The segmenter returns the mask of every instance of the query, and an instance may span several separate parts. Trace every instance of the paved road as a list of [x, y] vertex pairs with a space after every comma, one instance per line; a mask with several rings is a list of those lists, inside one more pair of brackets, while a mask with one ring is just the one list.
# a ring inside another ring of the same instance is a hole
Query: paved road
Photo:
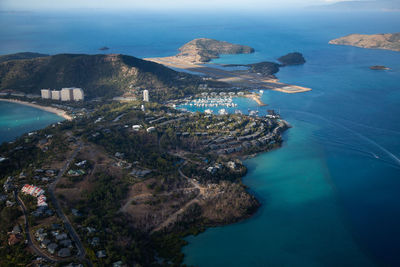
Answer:
[[[48, 193], [56, 211], [58, 215], [63, 221], [66, 229], [74, 241], [77, 247], [78, 251], [78, 258], [85, 261], [89, 266], [92, 266], [92, 263], [86, 259], [86, 253], [84, 248], [80, 240], [78, 235], [67, 217], [63, 212], [57, 199], [54, 194], [54, 190], [59, 180], [65, 173], [69, 166], [76, 156], [82, 147], [82, 143], [79, 143], [79, 146], [67, 160], [65, 164], [57, 176], [54, 182], [49, 185], [48, 189]], [[36, 247], [35, 243], [32, 241], [34, 238], [32, 233], [29, 228], [27, 213], [27, 209], [24, 203], [18, 195], [17, 191], [14, 191], [14, 196], [16, 201], [20, 206], [22, 208], [25, 220], [25, 231], [27, 234], [28, 246], [32, 248], [35, 253], [50, 262], [59, 262], [71, 260], [72, 259], [59, 259], [55, 258], [43, 253], [40, 248]]]
[[78, 251], [78, 258], [87, 262], [89, 266], [92, 266], [91, 262], [86, 260], [86, 252], [78, 235], [68, 218], [63, 212], [61, 207], [54, 193], [54, 190], [59, 180], [65, 173], [69, 166], [83, 146], [81, 142], [79, 142], [78, 148], [76, 148], [72, 155], [68, 158], [65, 164], [58, 174], [54, 182], [50, 184], [48, 188], [48, 192], [51, 200], [57, 213], [59, 217], [63, 222], [67, 231], [74, 241], [77, 247]]
[[50, 262], [58, 262], [59, 260], [55, 258], [49, 256], [43, 253], [40, 248], [36, 247], [35, 243], [32, 241], [34, 237], [32, 233], [29, 228], [27, 209], [24, 203], [20, 198], [16, 190], [14, 192], [14, 196], [17, 203], [19, 204], [22, 209], [24, 216], [25, 222], [25, 226], [24, 226], [27, 239], [28, 242], [28, 246], [39, 256], [45, 259]]
[[85, 251], [77, 234], [67, 217], [63, 212], [61, 207], [56, 197], [55, 198], [54, 190], [59, 181], [59, 180], [65, 173], [69, 166], [76, 156], [82, 147], [82, 146], [81, 142], [78, 147], [73, 153], [67, 160], [63, 167], [59, 172], [54, 182], [50, 184], [48, 188], [48, 192], [50, 196], [50, 198], [58, 215], [63, 221], [65, 226], [70, 234], [70, 235], [74, 240], [77, 246], [78, 250], [78, 256], [80, 257], [84, 257], [85, 255]]

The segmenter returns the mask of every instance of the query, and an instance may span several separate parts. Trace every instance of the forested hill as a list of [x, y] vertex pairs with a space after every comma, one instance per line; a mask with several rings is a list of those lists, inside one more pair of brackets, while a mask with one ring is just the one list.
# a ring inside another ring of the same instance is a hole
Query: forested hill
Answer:
[[46, 57], [50, 55], [37, 53], [29, 52], [22, 52], [20, 53], [11, 54], [5, 55], [1, 55], [0, 58], [0, 63], [12, 60], [33, 59], [34, 58], [42, 57]]
[[188, 74], [175, 71], [159, 64], [147, 61], [131, 56], [115, 54], [111, 55], [60, 54], [52, 56], [48, 56], [25, 59], [8, 56], [8, 58], [19, 60], [11, 60], [0, 62], [0, 89], [12, 89], [27, 93], [39, 93], [41, 88], [59, 89], [63, 87], [69, 87], [74, 86], [84, 88], [86, 96], [90, 98], [102, 96], [108, 97], [121, 95], [129, 91], [133, 91], [137, 87], [145, 87], [150, 90], [153, 97], [160, 99], [166, 99], [180, 97], [189, 93], [193, 93], [195, 89], [201, 81], [199, 77]]

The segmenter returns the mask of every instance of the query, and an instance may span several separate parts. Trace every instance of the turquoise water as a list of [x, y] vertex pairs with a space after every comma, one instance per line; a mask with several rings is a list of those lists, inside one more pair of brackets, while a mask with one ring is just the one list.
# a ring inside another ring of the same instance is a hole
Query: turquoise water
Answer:
[[190, 264], [198, 264], [202, 266], [342, 266], [344, 259], [349, 266], [369, 266], [370, 264], [355, 244], [340, 216], [341, 212], [336, 201], [335, 191], [330, 182], [330, 172], [325, 159], [325, 153], [315, 142], [312, 137], [319, 128], [306, 122], [296, 121], [293, 128], [286, 135], [286, 142], [283, 148], [262, 155], [245, 162], [250, 170], [244, 181], [251, 188], [264, 205], [254, 218], [234, 225], [210, 229], [196, 237], [191, 237], [187, 239], [191, 244], [183, 250], [187, 255], [186, 262]]
[[[267, 108], [277, 109], [294, 127], [285, 134], [285, 142], [282, 148], [246, 161], [250, 171], [244, 180], [263, 204], [255, 216], [238, 224], [210, 229], [195, 237], [188, 237], [189, 245], [185, 247], [185, 263], [200, 266], [367, 266], [371, 264], [386, 266], [399, 266], [400, 212], [400, 95], [400, 53], [387, 51], [328, 45], [328, 40], [352, 33], [398, 32], [400, 17], [397, 13], [286, 13], [266, 14], [94, 14], [3, 14], [0, 18], [0, 36], [0, 53], [31, 51], [47, 53], [71, 52], [78, 53], [99, 53], [98, 48], [105, 45], [111, 48], [108, 52], [129, 54], [141, 57], [164, 56], [175, 54], [179, 46], [193, 38], [209, 37], [253, 46], [257, 52], [250, 55], [224, 56], [214, 62], [221, 63], [250, 63], [266, 60], [274, 60], [284, 54], [294, 51], [302, 52], [307, 60], [306, 65], [282, 68], [277, 76], [281, 81], [311, 87], [311, 92], [292, 95], [265, 90], [262, 100], [270, 105], [266, 108], [259, 108], [260, 114], [265, 114]], [[244, 111], [257, 108], [255, 103], [247, 99], [236, 99]], [[387, 65], [392, 71], [373, 71], [368, 68], [372, 65]]]
[[17, 137], [25, 133], [43, 128], [53, 123], [58, 122], [63, 120], [63, 118], [51, 113], [38, 109], [24, 105], [5, 102], [0, 101], [0, 144], [4, 142], [13, 140]]

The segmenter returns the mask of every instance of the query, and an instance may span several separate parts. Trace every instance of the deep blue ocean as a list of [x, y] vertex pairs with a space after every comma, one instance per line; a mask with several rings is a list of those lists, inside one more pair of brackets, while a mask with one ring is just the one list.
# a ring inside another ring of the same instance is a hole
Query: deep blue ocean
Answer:
[[[244, 180], [263, 205], [254, 217], [236, 224], [209, 229], [195, 237], [188, 237], [189, 245], [184, 248], [186, 265], [206, 266], [400, 266], [400, 52], [328, 45], [329, 40], [352, 33], [376, 33], [399, 32], [400, 17], [398, 12], [354, 13], [269, 12], [253, 14], [156, 14], [76, 12], [62, 14], [26, 13], [0, 13], [0, 54], [27, 51], [47, 53], [100, 53], [98, 48], [104, 46], [111, 47], [106, 53], [121, 53], [142, 57], [172, 56], [183, 43], [199, 37], [213, 38], [253, 46], [257, 52], [249, 55], [224, 56], [214, 62], [221, 63], [251, 63], [267, 60], [273, 60], [287, 53], [295, 51], [303, 53], [307, 61], [305, 65], [282, 68], [277, 77], [284, 82], [311, 87], [314, 91], [298, 94], [287, 94], [266, 90], [262, 100], [280, 113], [293, 127], [285, 133], [283, 147], [246, 161], [249, 171]], [[242, 110], [257, 109], [256, 104], [249, 99], [236, 99]], [[372, 65], [385, 65], [392, 69], [387, 71], [373, 71], [368, 68]], [[1, 110], [1, 120], [5, 120], [13, 109]], [[261, 114], [265, 114], [266, 108], [258, 108]]]

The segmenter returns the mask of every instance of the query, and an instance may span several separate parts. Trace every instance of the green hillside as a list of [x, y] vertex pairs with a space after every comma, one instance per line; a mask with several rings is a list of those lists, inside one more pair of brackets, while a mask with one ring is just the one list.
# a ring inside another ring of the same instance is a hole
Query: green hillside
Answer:
[[60, 54], [52, 56], [40, 57], [31, 59], [4, 61], [0, 63], [0, 89], [12, 89], [28, 93], [39, 93], [41, 88], [59, 89], [63, 87], [70, 87], [74, 86], [84, 88], [86, 96], [90, 98], [102, 96], [110, 97], [120, 95], [129, 91], [133, 91], [137, 87], [145, 87], [150, 90], [153, 99], [165, 100], [171, 98], [180, 97], [193, 92], [201, 81], [199, 77], [184, 73], [174, 71], [159, 64], [124, 55], [95, 55], [73, 54]]
[[13, 60], [31, 59], [41, 57], [46, 57], [50, 55], [37, 53], [29, 52], [20, 52], [22, 53], [18, 53], [5, 55], [0, 56], [0, 63], [3, 62]]

